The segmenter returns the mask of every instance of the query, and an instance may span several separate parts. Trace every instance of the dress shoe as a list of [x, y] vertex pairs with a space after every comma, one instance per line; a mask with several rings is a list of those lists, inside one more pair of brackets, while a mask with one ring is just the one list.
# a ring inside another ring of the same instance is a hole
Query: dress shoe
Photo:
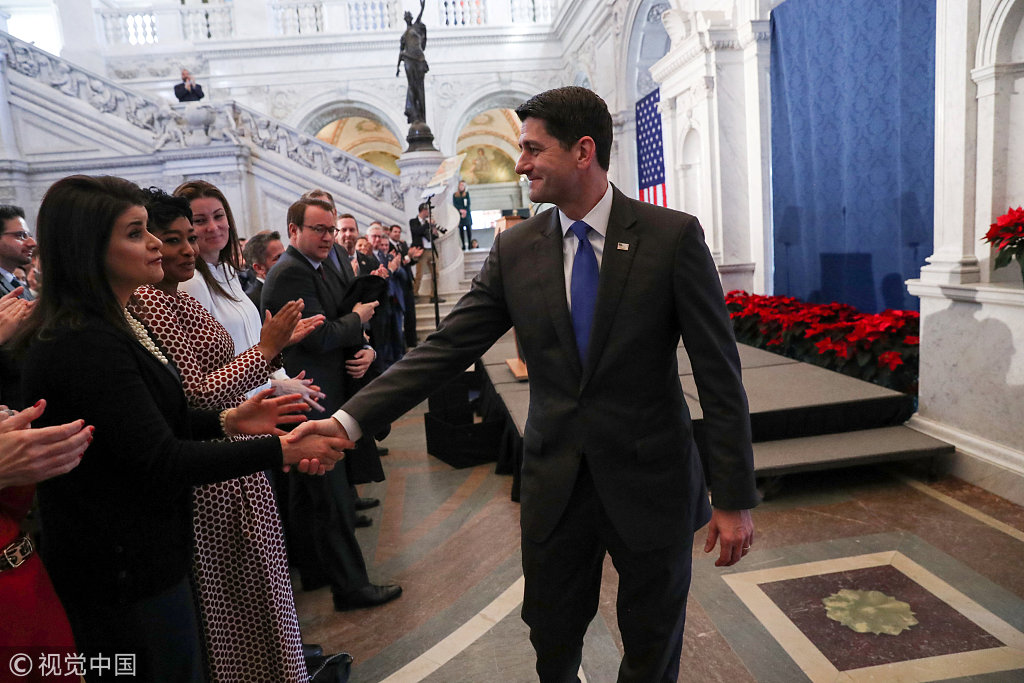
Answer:
[[335, 611], [342, 611], [379, 606], [397, 598], [402, 594], [402, 588], [397, 585], [379, 585], [370, 584], [355, 591], [342, 595], [333, 595]]
[[376, 507], [380, 505], [380, 499], [369, 497], [358, 497], [355, 502], [355, 508], [358, 512]]
[[302, 643], [302, 652], [304, 659], [309, 659], [315, 657], [323, 657], [323, 649], [321, 645], [317, 644], [310, 644]]
[[363, 528], [368, 527], [372, 525], [373, 521], [369, 516], [363, 515], [357, 515], [355, 521], [355, 528]]

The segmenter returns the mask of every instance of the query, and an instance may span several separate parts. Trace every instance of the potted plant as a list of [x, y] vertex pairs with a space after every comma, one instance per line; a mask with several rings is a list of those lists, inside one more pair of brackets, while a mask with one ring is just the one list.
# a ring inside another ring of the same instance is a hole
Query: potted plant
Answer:
[[1024, 278], [1024, 210], [1020, 205], [1017, 209], [1009, 208], [1007, 213], [998, 217], [984, 237], [983, 240], [994, 246], [996, 250], [996, 256], [994, 262], [994, 268], [1000, 268], [1006, 266], [1015, 258]]

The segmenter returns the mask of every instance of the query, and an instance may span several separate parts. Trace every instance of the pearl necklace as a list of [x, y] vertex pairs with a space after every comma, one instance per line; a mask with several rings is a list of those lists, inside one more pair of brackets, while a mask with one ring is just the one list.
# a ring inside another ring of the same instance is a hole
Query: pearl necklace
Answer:
[[138, 342], [158, 360], [164, 365], [168, 365], [168, 360], [156, 344], [150, 337], [142, 323], [136, 319], [125, 309], [124, 311], [125, 317], [135, 336]]

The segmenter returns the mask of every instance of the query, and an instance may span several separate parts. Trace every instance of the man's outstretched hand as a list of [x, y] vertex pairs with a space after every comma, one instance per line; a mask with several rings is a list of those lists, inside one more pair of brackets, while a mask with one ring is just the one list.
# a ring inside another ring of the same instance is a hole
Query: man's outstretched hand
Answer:
[[287, 440], [293, 443], [309, 435], [317, 435], [331, 437], [339, 437], [348, 441], [351, 441], [346, 431], [339, 421], [332, 417], [324, 419], [307, 421], [301, 424], [291, 431], [285, 438]]
[[[704, 553], [710, 553], [718, 542], [720, 546], [720, 557], [715, 561], [715, 566], [730, 566], [740, 561], [749, 551], [754, 539], [754, 530], [750, 510], [721, 510], [714, 507], [708, 529], [708, 534], [704, 549]], [[297, 427], [295, 431], [311, 424], [307, 422]]]

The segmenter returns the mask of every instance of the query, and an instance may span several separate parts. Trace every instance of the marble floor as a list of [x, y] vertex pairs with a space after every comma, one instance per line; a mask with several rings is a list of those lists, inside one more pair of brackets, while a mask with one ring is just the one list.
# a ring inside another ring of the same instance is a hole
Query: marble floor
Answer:
[[[778, 494], [755, 511], [757, 538], [751, 553], [737, 566], [721, 570], [701, 551], [705, 531], [698, 532], [680, 680], [791, 683], [801, 681], [1024, 681], [1024, 509], [952, 477], [931, 482], [914, 470], [866, 467], [789, 476]], [[370, 610], [335, 613], [327, 589], [295, 594], [304, 640], [354, 655], [352, 682], [507, 683], [536, 681], [527, 631], [519, 617], [522, 589], [518, 542], [518, 505], [510, 501], [511, 477], [494, 475], [492, 464], [457, 470], [426, 454], [421, 408], [396, 423], [387, 441], [386, 482], [361, 487], [363, 494], [381, 497], [382, 506], [368, 511], [375, 524], [357, 532], [374, 582], [400, 582], [405, 594], [395, 602]], [[616, 573], [606, 560], [600, 610], [587, 635], [580, 679], [590, 683], [614, 681], [622, 648], [615, 620]]]

